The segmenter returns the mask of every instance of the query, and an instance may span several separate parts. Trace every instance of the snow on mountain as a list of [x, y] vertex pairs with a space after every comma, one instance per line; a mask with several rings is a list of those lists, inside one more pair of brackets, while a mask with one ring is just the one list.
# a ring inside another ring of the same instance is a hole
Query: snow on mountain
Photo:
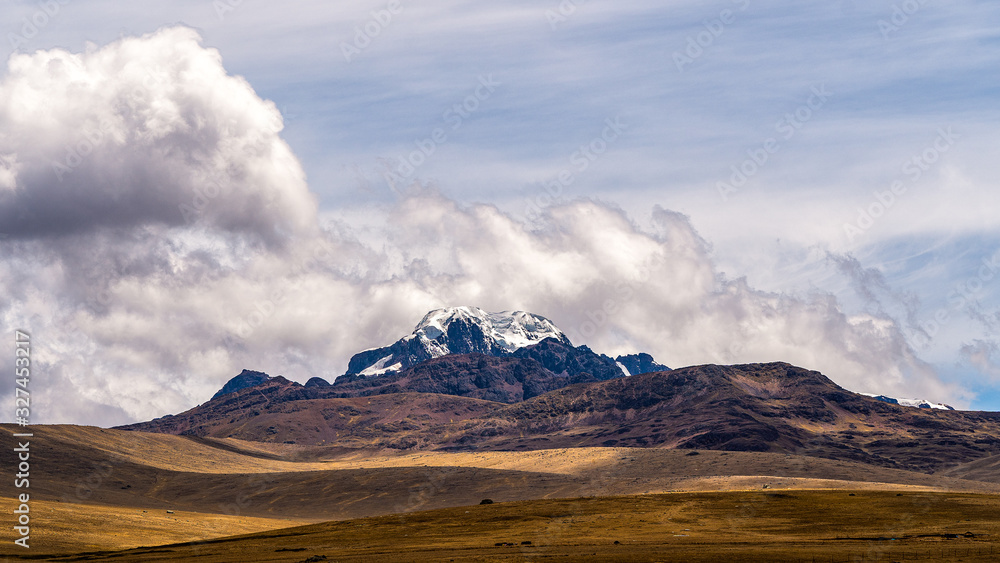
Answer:
[[435, 310], [428, 313], [417, 326], [412, 334], [403, 339], [419, 338], [434, 358], [455, 352], [449, 349], [449, 338], [441, 338], [448, 334], [452, 324], [458, 322], [477, 326], [491, 347], [509, 353], [521, 348], [532, 345], [550, 337], [569, 342], [563, 332], [547, 319], [522, 311], [490, 313], [476, 307], [463, 306]]
[[646, 353], [637, 353], [639, 354], [619, 355], [615, 360], [626, 376], [643, 374], [652, 372], [665, 371], [671, 369], [666, 366], [655, 362], [652, 356]]
[[346, 374], [378, 375], [401, 370], [426, 360], [454, 353], [479, 353], [496, 356], [506, 356], [522, 348], [536, 344], [547, 338], [552, 338], [571, 346], [565, 334], [548, 319], [523, 311], [507, 311], [491, 313], [476, 307], [461, 306], [434, 310], [427, 313], [411, 333], [390, 346], [367, 350], [355, 355], [350, 361]]
[[360, 374], [368, 376], [373, 375], [381, 375], [390, 371], [398, 371], [402, 365], [400, 361], [388, 366], [385, 365], [394, 357], [391, 354], [379, 360], [367, 368], [361, 371]]
[[947, 404], [935, 403], [920, 399], [903, 399], [868, 393], [858, 393], [861, 395], [868, 396], [880, 401], [892, 404], [896, 404], [909, 407], [930, 409], [951, 410], [956, 410]]

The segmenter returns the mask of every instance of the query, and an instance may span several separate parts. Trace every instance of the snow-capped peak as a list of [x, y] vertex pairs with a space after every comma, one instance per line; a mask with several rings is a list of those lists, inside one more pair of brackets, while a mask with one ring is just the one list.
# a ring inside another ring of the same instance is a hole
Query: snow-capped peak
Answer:
[[946, 410], [955, 410], [954, 408], [946, 404], [932, 402], [920, 399], [915, 399], [895, 398], [881, 395], [866, 393], [859, 393], [859, 394], [870, 397], [880, 401], [892, 404], [897, 404], [903, 406], [918, 408]]
[[493, 313], [487, 312], [477, 307], [461, 306], [434, 310], [427, 313], [408, 338], [417, 338], [424, 344], [433, 357], [439, 357], [453, 352], [447, 337], [442, 339], [442, 335], [448, 335], [450, 325], [457, 321], [476, 326], [482, 331], [485, 338], [493, 348], [509, 353], [521, 348], [535, 344], [547, 338], [553, 338], [568, 341], [564, 333], [546, 318], [523, 311], [506, 311]]
[[350, 360], [347, 373], [369, 376], [399, 371], [426, 360], [450, 354], [477, 353], [496, 356], [510, 355], [519, 349], [537, 344], [549, 337], [568, 345], [572, 345], [566, 335], [546, 318], [522, 311], [487, 312], [477, 307], [461, 306], [433, 310], [426, 314], [411, 334], [402, 338], [390, 346], [368, 350], [357, 354]]

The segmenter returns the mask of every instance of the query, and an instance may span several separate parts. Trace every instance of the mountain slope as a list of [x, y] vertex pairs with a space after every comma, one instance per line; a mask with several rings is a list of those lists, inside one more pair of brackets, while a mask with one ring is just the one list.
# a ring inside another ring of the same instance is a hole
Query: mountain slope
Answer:
[[221, 396], [243, 389], [255, 386], [267, 381], [270, 377], [266, 373], [243, 369], [241, 373], [228, 381], [211, 399], [215, 399]]
[[905, 406], [919, 408], [950, 410], [956, 410], [948, 405], [940, 403], [935, 403], [922, 399], [903, 399], [868, 393], [859, 393], [883, 402]]
[[[307, 388], [280, 378], [216, 399], [180, 415], [122, 428], [276, 442], [422, 450], [532, 450], [563, 447], [616, 446], [774, 452], [856, 461], [885, 467], [931, 472], [1000, 453], [1000, 414], [913, 408], [890, 404], [844, 390], [822, 374], [782, 363], [729, 366], [707, 365], [571, 385], [510, 404], [435, 393], [394, 393], [335, 398], [339, 386]], [[398, 379], [390, 385], [418, 382], [444, 386], [475, 384], [480, 360], [502, 377], [484, 388], [500, 389], [530, 382], [530, 369], [522, 380], [503, 370], [531, 359], [466, 355], [441, 358], [412, 373], [409, 382]], [[352, 393], [381, 393], [377, 386], [355, 388]]]
[[547, 338], [534, 345], [522, 348], [513, 352], [512, 357], [530, 359], [536, 361], [549, 371], [561, 377], [574, 377], [588, 374], [592, 377], [581, 380], [608, 380], [628, 375], [614, 360], [607, 356], [594, 353], [591, 349], [585, 346], [574, 347], [567, 342], [551, 338]]
[[[432, 393], [469, 397], [505, 403], [516, 403], [571, 384], [600, 380], [588, 372], [576, 371], [571, 375], [565, 372], [554, 373], [541, 363], [531, 358], [511, 357], [503, 358], [477, 354], [451, 354], [422, 362], [401, 372], [372, 377], [346, 375], [337, 379], [329, 389], [336, 397], [367, 396], [403, 392]], [[613, 374], [622, 376], [616, 367]]]
[[[689, 451], [647, 448], [578, 448], [519, 452], [473, 452], [381, 451], [252, 442], [145, 433], [66, 425], [33, 425], [32, 453], [31, 512], [44, 519], [44, 534], [29, 560], [95, 560], [95, 551], [170, 541], [203, 541], [218, 536], [293, 525], [281, 520], [325, 520], [401, 513], [432, 508], [462, 506], [459, 516], [486, 497], [498, 501], [495, 506], [526, 499], [608, 496], [673, 491], [744, 491], [768, 484], [770, 489], [786, 489], [780, 496], [761, 498], [784, 498], [794, 489], [889, 490], [913, 495], [913, 487], [997, 493], [1000, 486], [848, 462], [773, 453]], [[8, 423], [0, 434], [0, 448], [18, 448], [19, 427]], [[204, 560], [202, 551], [184, 559], [168, 549], [162, 554], [169, 560]], [[238, 553], [230, 561], [270, 560], [262, 554]], [[8, 512], [18, 507], [13, 498], [0, 498]], [[149, 550], [123, 560], [147, 560]], [[108, 522], [115, 522], [110, 534], [99, 533]], [[6, 554], [16, 556], [18, 548], [11, 543]], [[287, 550], [298, 563], [308, 558]], [[92, 552], [71, 557], [66, 554], [83, 550]], [[634, 500], [625, 509], [634, 513]], [[846, 490], [836, 495], [847, 500]]]
[[616, 363], [627, 371], [627, 375], [637, 375], [662, 371], [668, 371], [670, 368], [664, 365], [657, 363], [650, 354], [644, 353], [638, 353], [640, 354], [621, 355], [615, 358]]
[[[419, 362], [407, 368], [375, 375], [359, 374], [348, 374], [338, 377], [332, 385], [319, 378], [312, 378], [305, 385], [309, 388], [327, 388], [320, 396], [344, 397], [403, 392], [441, 393], [509, 403], [521, 401], [570, 384], [611, 379], [625, 376], [629, 373], [619, 363], [607, 356], [595, 353], [586, 346], [574, 347], [566, 342], [552, 338], [545, 338], [539, 343], [519, 349], [508, 356], [495, 356], [478, 353], [466, 354], [451, 354]], [[659, 366], [650, 359], [646, 366]]]
[[478, 448], [505, 449], [528, 446], [532, 448], [583, 445], [663, 447], [741, 451], [772, 451], [860, 461], [883, 466], [929, 471], [1000, 452], [1000, 414], [922, 409], [889, 404], [842, 389], [820, 373], [782, 363], [729, 366], [698, 366], [563, 388], [536, 398], [489, 412], [489, 417], [463, 421], [461, 435], [453, 438], [455, 444]]
[[177, 415], [169, 415], [151, 421], [116, 427], [127, 430], [222, 438], [230, 437], [262, 442], [311, 444], [338, 444], [348, 447], [408, 448], [416, 444], [409, 434], [432, 431], [437, 425], [481, 415], [495, 408], [498, 404], [471, 398], [434, 394], [393, 393], [366, 397], [324, 397], [330, 388], [308, 388], [279, 376], [271, 378], [262, 384], [220, 397]]

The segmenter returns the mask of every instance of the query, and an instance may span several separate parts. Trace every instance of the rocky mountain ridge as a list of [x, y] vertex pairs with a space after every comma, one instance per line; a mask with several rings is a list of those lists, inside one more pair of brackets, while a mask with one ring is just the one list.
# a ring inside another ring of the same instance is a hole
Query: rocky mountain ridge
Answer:
[[174, 434], [366, 449], [427, 450], [530, 450], [562, 447], [615, 446], [769, 452], [778, 452], [860, 462], [885, 467], [930, 472], [1000, 454], [1000, 414], [915, 408], [892, 404], [844, 390], [821, 373], [782, 363], [727, 366], [707, 365], [566, 385], [547, 392], [536, 384], [554, 380], [535, 359], [466, 354], [441, 357], [390, 378], [365, 377], [340, 385], [306, 387], [276, 376], [253, 387], [223, 395], [187, 412], [121, 428]]
[[424, 361], [450, 354], [479, 353], [492, 356], [507, 356], [521, 348], [535, 344], [549, 338], [571, 345], [565, 334], [546, 318], [522, 311], [490, 313], [476, 307], [463, 306], [439, 309], [428, 312], [409, 335], [405, 336], [388, 346], [367, 350], [354, 355], [350, 360], [345, 375], [364, 375], [368, 376], [400, 371]]

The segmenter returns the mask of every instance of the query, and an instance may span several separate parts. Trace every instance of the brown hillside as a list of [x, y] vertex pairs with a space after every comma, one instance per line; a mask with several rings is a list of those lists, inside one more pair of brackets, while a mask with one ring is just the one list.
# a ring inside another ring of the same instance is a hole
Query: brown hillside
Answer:
[[512, 405], [442, 394], [393, 393], [360, 398], [316, 399], [302, 387], [281, 378], [216, 399], [180, 415], [122, 428], [249, 440], [412, 450], [529, 450], [568, 447], [615, 446], [778, 452], [856, 461], [887, 467], [932, 472], [1000, 453], [1000, 414], [922, 409], [889, 404], [846, 391], [820, 373], [781, 363], [728, 366], [705, 365], [564, 387]]

